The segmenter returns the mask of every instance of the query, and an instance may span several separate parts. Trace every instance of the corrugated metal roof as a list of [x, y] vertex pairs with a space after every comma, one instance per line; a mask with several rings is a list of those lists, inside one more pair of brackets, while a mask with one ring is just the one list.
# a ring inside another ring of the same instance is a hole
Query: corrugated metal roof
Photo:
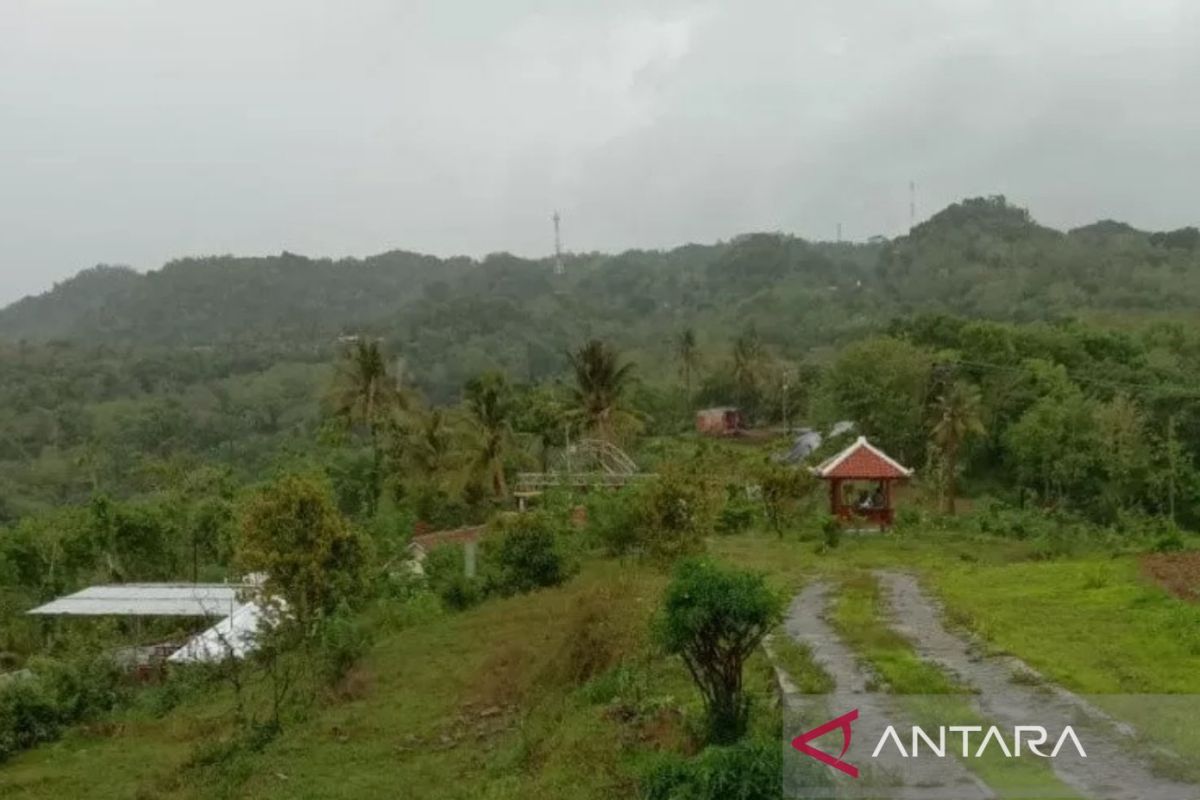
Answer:
[[230, 616], [192, 638], [181, 648], [168, 657], [167, 661], [173, 663], [216, 663], [230, 657], [242, 658], [255, 649], [257, 636], [263, 624], [273, 625], [276, 612], [273, 608], [266, 610], [257, 603], [251, 602], [237, 608]]
[[37, 615], [88, 615], [223, 617], [229, 616], [239, 606], [238, 593], [248, 587], [237, 584], [209, 584], [148, 583], [94, 586], [55, 600], [28, 612]]

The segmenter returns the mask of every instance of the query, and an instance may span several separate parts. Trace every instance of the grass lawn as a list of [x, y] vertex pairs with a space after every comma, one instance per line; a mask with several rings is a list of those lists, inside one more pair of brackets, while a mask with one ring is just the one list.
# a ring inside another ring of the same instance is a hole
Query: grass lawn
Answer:
[[838, 548], [817, 554], [815, 542], [760, 533], [714, 539], [711, 550], [720, 557], [764, 572], [780, 590], [794, 591], [811, 575], [823, 575], [841, 579], [850, 571], [890, 567], [914, 572], [943, 600], [951, 623], [968, 629], [997, 651], [1011, 653], [1069, 689], [1086, 694], [1200, 694], [1200, 605], [1176, 598], [1141, 575], [1136, 556], [1091, 555], [1053, 560], [1032, 560], [1033, 547], [1025, 542], [989, 536], [939, 532], [897, 535], [847, 534]]
[[1145, 693], [1200, 693], [1200, 606], [1180, 600], [1141, 577], [1135, 557], [1089, 559], [992, 565], [961, 565], [929, 573], [928, 580], [945, 601], [952, 620], [967, 627], [997, 649], [1014, 654], [1050, 678], [1078, 692], [1094, 694]]

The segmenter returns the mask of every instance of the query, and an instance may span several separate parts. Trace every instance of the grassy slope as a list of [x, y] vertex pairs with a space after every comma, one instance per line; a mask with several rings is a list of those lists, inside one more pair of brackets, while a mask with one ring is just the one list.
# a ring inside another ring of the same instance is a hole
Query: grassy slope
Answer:
[[[389, 797], [405, 791], [428, 798], [602, 797], [629, 793], [637, 760], [656, 746], [687, 749], [687, 726], [700, 710], [687, 677], [678, 663], [647, 655], [645, 623], [663, 586], [663, 576], [632, 565], [600, 561], [564, 588], [485, 604], [477, 609], [400, 629], [386, 627], [356, 676], [349, 700], [320, 702], [308, 719], [294, 724], [264, 751], [205, 771], [183, 766], [200, 744], [222, 733], [225, 700], [199, 697], [160, 719], [141, 711], [69, 735], [63, 741], [19, 756], [0, 769], [0, 796], [22, 798], [71, 797]], [[1199, 608], [1169, 596], [1139, 576], [1134, 559], [1097, 556], [1049, 562], [1028, 562], [1029, 548], [1020, 542], [949, 534], [846, 538], [839, 549], [817, 556], [813, 543], [749, 534], [714, 540], [711, 550], [727, 560], [765, 571], [781, 590], [796, 590], [807, 574], [821, 573], [843, 581], [865, 567], [886, 566], [914, 569], [942, 596], [953, 619], [1071, 688], [1085, 692], [1200, 691]], [[859, 633], [851, 640], [897, 686], [912, 681], [929, 691], [925, 672], [877, 622], [870, 590], [858, 580], [847, 583], [841, 620]], [[583, 675], [600, 674], [619, 657], [636, 666], [618, 688], [598, 679], [582, 690]], [[612, 697], [633, 693], [654, 713], [636, 718], [612, 713]], [[753, 671], [755, 691], [764, 698], [768, 684], [760, 661]]]
[[[294, 723], [261, 753], [238, 757], [218, 769], [185, 769], [189, 754], [222, 726], [211, 718], [229, 707], [223, 699], [203, 698], [160, 719], [134, 714], [19, 756], [0, 770], [0, 795], [17, 799], [79, 796], [154, 797], [356, 798], [405, 794], [433, 798], [604, 797], [627, 793], [638, 754], [655, 745], [679, 749], [686, 746], [685, 727], [698, 710], [688, 678], [678, 663], [646, 654], [645, 624], [661, 590], [663, 578], [653, 572], [608, 563], [593, 564], [567, 587], [500, 601], [383, 635], [353, 679], [355, 699], [320, 703], [307, 720]], [[589, 673], [600, 673], [621, 658], [636, 666], [634, 683], [643, 682], [662, 712], [630, 721], [612, 713], [603, 688], [588, 693], [577, 688]], [[765, 695], [767, 683], [760, 675], [756, 691]]]

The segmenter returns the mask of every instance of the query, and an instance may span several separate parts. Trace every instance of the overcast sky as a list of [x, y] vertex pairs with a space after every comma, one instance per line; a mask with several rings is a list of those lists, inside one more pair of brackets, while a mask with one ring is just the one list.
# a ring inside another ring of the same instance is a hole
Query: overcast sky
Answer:
[[99, 261], [150, 269], [180, 255], [297, 253], [338, 256], [405, 248], [443, 255], [499, 251], [541, 256], [552, 249], [551, 211], [561, 209], [566, 248], [612, 250], [714, 240], [749, 230], [778, 229], [813, 238], [833, 238], [838, 221], [851, 240], [908, 229], [908, 180], [916, 180], [918, 218], [964, 196], [1004, 193], [1046, 223], [1064, 228], [1109, 216], [1156, 230], [1200, 223], [1200, 3], [1187, 0], [961, 0], [629, 2], [529, 2], [525, 0], [1, 0], [0, 5], [0, 303], [37, 291]]

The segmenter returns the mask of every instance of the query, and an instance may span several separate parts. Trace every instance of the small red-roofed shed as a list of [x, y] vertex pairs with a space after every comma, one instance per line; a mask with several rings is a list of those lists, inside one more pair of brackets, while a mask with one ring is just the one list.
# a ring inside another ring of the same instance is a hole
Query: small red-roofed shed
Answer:
[[[862, 518], [885, 528], [890, 527], [894, 521], [894, 510], [892, 506], [892, 483], [906, 480], [914, 473], [870, 443], [865, 437], [860, 437], [842, 451], [813, 468], [813, 473], [830, 484], [831, 513], [847, 523]], [[871, 482], [878, 486], [873, 494], [862, 491], [857, 501], [847, 499], [846, 494], [850, 482]]]

